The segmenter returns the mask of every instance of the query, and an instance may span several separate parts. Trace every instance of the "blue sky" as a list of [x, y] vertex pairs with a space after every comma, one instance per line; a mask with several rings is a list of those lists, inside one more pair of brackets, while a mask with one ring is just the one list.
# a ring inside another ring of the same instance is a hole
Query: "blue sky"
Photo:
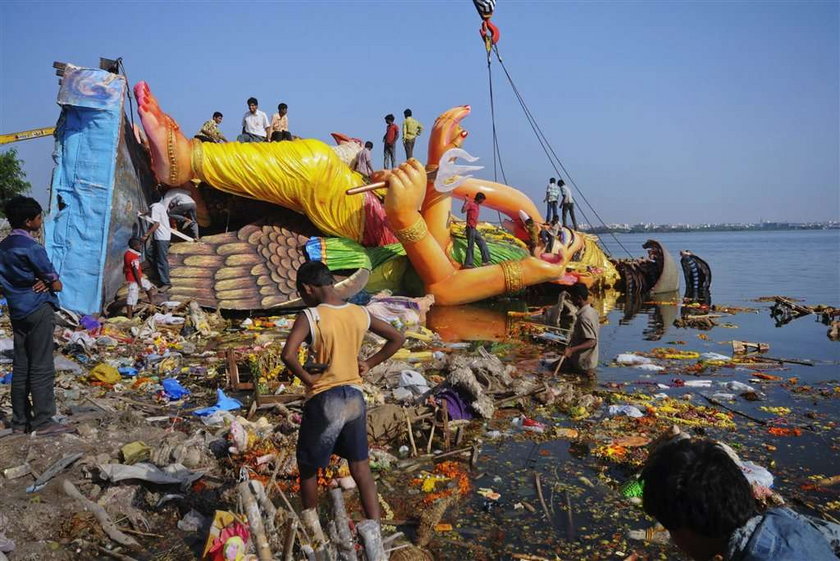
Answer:
[[[494, 22], [501, 28], [500, 52], [518, 87], [554, 149], [605, 222], [705, 222], [775, 220], [823, 220], [840, 218], [839, 3], [833, 2], [525, 2], [498, 0]], [[445, 108], [469, 103], [474, 111], [463, 124], [471, 132], [465, 147], [487, 167], [481, 175], [493, 178], [486, 58], [477, 31], [480, 22], [470, 0], [347, 2], [24, 2], [0, 2], [0, 133], [54, 125], [59, 113], [53, 60], [96, 67], [99, 57], [123, 57], [130, 81], [147, 80], [164, 108], [191, 134], [217, 109], [225, 114], [223, 132], [234, 137], [248, 96], [256, 96], [267, 114], [282, 100], [289, 105], [291, 130], [297, 135], [327, 139], [336, 130], [375, 141], [376, 164], [381, 165], [382, 116], [409, 108], [428, 127]], [[494, 68], [497, 121], [502, 159], [509, 183], [541, 201], [547, 178], [554, 175], [497, 64]], [[51, 172], [51, 138], [16, 143], [37, 198], [45, 200]]]

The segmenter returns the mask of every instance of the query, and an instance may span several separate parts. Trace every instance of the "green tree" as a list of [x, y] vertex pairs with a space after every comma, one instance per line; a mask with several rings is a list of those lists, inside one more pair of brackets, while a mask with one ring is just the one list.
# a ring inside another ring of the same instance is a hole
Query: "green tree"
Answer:
[[[4, 152], [0, 152], [0, 201], [5, 201], [17, 195], [28, 193], [31, 189], [31, 184], [25, 180], [26, 174], [22, 167], [23, 161], [17, 157], [17, 152], [14, 148]], [[2, 206], [0, 206], [0, 216], [3, 216]]]

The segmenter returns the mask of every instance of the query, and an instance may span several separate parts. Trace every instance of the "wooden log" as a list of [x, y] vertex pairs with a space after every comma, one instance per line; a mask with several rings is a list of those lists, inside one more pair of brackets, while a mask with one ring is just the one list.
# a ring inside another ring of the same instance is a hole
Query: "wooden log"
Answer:
[[102, 506], [84, 497], [78, 489], [69, 480], [65, 479], [62, 484], [65, 494], [74, 499], [83, 506], [84, 509], [91, 512], [100, 524], [104, 532], [114, 541], [124, 546], [136, 549], [140, 548], [139, 543], [133, 538], [121, 532]]
[[366, 557], [368, 561], [387, 561], [387, 557], [382, 540], [380, 523], [378, 521], [366, 519], [357, 524], [357, 529], [365, 550]]
[[339, 487], [330, 490], [330, 498], [333, 516], [337, 529], [338, 539], [336, 544], [338, 548], [338, 557], [339, 561], [358, 561], [352, 534], [350, 527], [350, 520], [346, 510], [342, 489]]
[[250, 531], [255, 543], [257, 554], [259, 561], [272, 561], [273, 557], [268, 541], [263, 523], [262, 515], [257, 502], [252, 492], [248, 481], [244, 481], [238, 485], [237, 489], [239, 497], [242, 502], [250, 527]]

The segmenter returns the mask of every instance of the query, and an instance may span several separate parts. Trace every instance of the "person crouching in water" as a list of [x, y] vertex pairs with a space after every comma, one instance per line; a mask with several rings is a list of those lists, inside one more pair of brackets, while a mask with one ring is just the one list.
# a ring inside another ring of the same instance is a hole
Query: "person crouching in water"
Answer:
[[[297, 272], [297, 290], [308, 308], [297, 316], [281, 356], [288, 369], [303, 382], [306, 388], [306, 397], [297, 446], [297, 461], [300, 474], [300, 493], [304, 509], [315, 509], [317, 505], [317, 476], [319, 468], [326, 468], [333, 452], [348, 460], [351, 474], [359, 489], [362, 506], [367, 519], [378, 521], [380, 517], [376, 486], [370, 471], [365, 402], [361, 389], [363, 375], [370, 369], [392, 356], [403, 344], [405, 337], [389, 324], [369, 314], [365, 308], [344, 302], [336, 291], [332, 274], [323, 262], [312, 261], [303, 264]], [[366, 331], [373, 332], [387, 341], [377, 353], [364, 361], [358, 357]], [[298, 360], [299, 347], [308, 340], [313, 361], [302, 366]]]
[[585, 284], [577, 283], [569, 288], [569, 293], [572, 302], [578, 309], [569, 345], [564, 352], [564, 371], [582, 374], [591, 379], [595, 378], [597, 374], [597, 366], [599, 355], [599, 313], [589, 304], [589, 291]]
[[700, 561], [837, 561], [840, 548], [840, 525], [799, 514], [787, 508], [772, 508], [762, 512], [757, 507], [751, 486], [742, 470], [721, 446], [710, 440], [684, 439], [665, 444], [652, 453], [640, 477], [643, 482], [643, 509], [668, 530], [674, 543], [693, 560]]
[[126, 315], [129, 319], [133, 318], [134, 309], [138, 302], [141, 287], [145, 291], [150, 304], [154, 304], [154, 299], [153, 295], [156, 291], [151, 282], [143, 275], [140, 263], [141, 252], [143, 245], [143, 240], [133, 236], [128, 243], [129, 249], [125, 252], [123, 270], [126, 281], [128, 285], [128, 292], [126, 302]]

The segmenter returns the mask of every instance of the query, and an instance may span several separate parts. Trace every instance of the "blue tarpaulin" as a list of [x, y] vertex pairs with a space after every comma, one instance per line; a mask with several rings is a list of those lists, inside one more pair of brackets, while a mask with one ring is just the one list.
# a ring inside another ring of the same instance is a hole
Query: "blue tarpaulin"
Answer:
[[148, 156], [138, 142], [124, 114], [127, 85], [125, 77], [101, 70], [66, 65], [58, 98], [62, 110], [56, 132], [55, 163], [51, 188], [50, 210], [45, 221], [45, 243], [48, 254], [65, 286], [59, 297], [62, 307], [84, 314], [99, 313], [106, 301], [113, 297], [123, 282], [122, 257], [130, 237], [141, 234], [143, 227], [137, 219], [137, 211], [145, 211], [154, 180], [149, 169]]
[[52, 180], [50, 210], [45, 227], [45, 241], [48, 254], [64, 285], [59, 297], [62, 306], [81, 313], [95, 313], [100, 311], [102, 302], [102, 279], [111, 214], [111, 201], [126, 85], [125, 78], [102, 70], [84, 69], [67, 65], [58, 98], [62, 111], [56, 133], [55, 166]]

